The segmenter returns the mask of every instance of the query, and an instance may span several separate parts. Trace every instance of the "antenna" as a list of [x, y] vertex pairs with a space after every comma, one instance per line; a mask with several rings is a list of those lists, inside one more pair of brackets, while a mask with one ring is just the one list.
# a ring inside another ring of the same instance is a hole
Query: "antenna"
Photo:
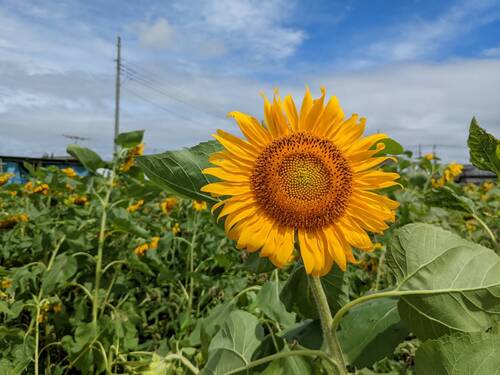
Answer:
[[62, 134], [62, 136], [73, 141], [76, 144], [78, 144], [79, 141], [87, 141], [91, 139], [87, 137], [83, 137], [75, 135], [66, 134]]

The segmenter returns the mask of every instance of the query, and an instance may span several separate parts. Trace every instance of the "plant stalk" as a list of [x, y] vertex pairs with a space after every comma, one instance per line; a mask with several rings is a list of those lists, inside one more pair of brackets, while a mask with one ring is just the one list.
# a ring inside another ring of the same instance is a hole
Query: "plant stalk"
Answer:
[[497, 240], [495, 235], [491, 230], [486, 223], [475, 214], [472, 214], [473, 218], [478, 221], [481, 225], [486, 231], [492, 240], [495, 245], [497, 242]]
[[346, 365], [341, 348], [336, 335], [336, 329], [333, 329], [333, 321], [327, 299], [319, 276], [308, 276], [309, 286], [313, 295], [319, 313], [323, 336], [325, 343], [326, 343], [327, 353], [332, 356], [335, 362], [339, 365], [338, 367], [339, 375], [347, 375]]
[[111, 176], [108, 183], [108, 188], [105, 196], [102, 202], [102, 214], [101, 218], [99, 235], [98, 244], [98, 249], [96, 262], [95, 275], [94, 292], [92, 304], [92, 321], [95, 335], [98, 336], [97, 328], [97, 324], [99, 305], [99, 293], [100, 283], [102, 272], [102, 263], [103, 253], [105, 238], [105, 233], [107, 222], [107, 211], [114, 182], [116, 161], [115, 162]]

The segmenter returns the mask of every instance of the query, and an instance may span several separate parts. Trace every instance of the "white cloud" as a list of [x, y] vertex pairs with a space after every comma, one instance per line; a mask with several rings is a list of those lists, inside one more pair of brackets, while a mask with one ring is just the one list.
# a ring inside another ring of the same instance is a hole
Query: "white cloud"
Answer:
[[439, 52], [445, 44], [454, 41], [459, 41], [460, 37], [471, 30], [500, 18], [498, 12], [488, 12], [495, 4], [494, 0], [461, 0], [446, 12], [432, 19], [414, 19], [391, 27], [391, 33], [384, 40], [373, 43], [366, 48], [367, 54], [372, 60], [372, 64], [379, 62], [394, 62], [414, 60], [431, 56]]
[[490, 48], [483, 50], [481, 54], [486, 57], [500, 57], [500, 47], [496, 47], [494, 48]]
[[253, 0], [206, 0], [197, 6], [189, 2], [187, 6], [178, 5], [187, 19], [196, 20], [186, 24], [191, 33], [202, 37], [206, 36], [208, 41], [217, 39], [228, 49], [248, 57], [252, 60], [276, 60], [285, 59], [293, 55], [304, 40], [306, 36], [304, 31], [297, 28], [284, 26], [294, 9], [294, 1], [276, 0], [261, 1]]
[[138, 30], [139, 40], [142, 46], [157, 48], [162, 48], [166, 47], [173, 41], [175, 33], [175, 29], [169, 23], [165, 18], [160, 18], [155, 21], [151, 23], [146, 23], [144, 22], [138, 25]]

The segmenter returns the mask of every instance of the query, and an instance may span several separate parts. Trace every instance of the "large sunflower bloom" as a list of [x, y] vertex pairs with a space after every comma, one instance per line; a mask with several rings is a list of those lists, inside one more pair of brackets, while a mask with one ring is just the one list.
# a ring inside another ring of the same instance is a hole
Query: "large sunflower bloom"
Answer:
[[325, 90], [323, 89], [320, 99], [313, 99], [308, 89], [298, 112], [290, 95], [283, 100], [276, 94], [272, 104], [264, 97], [265, 120], [263, 125], [256, 119], [240, 112], [229, 113], [237, 122], [246, 140], [220, 130], [213, 136], [224, 146], [225, 150], [212, 154], [209, 161], [217, 167], [204, 169], [204, 173], [217, 177], [223, 181], [204, 185], [202, 191], [227, 198], [214, 205], [213, 211], [223, 206], [218, 218], [225, 217], [225, 230], [229, 237], [237, 242], [237, 247], [253, 252], [260, 250], [260, 255], [267, 257], [279, 268], [293, 260], [294, 243], [298, 239], [302, 259], [307, 273], [320, 276], [329, 272], [334, 261], [344, 271], [348, 262], [356, 262], [352, 252], [352, 246], [367, 251], [373, 250], [373, 245], [366, 231], [380, 233], [389, 227], [386, 222], [394, 221], [398, 203], [372, 191], [395, 185], [400, 175], [373, 169], [388, 158], [374, 156], [385, 147], [379, 141], [388, 137], [381, 133], [362, 138], [366, 121], [355, 114], [346, 120], [337, 99], [333, 96], [325, 106]]

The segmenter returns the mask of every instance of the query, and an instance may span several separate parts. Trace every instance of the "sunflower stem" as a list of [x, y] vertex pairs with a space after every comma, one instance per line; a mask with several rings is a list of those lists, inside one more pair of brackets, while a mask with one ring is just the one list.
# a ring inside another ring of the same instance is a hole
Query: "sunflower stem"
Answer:
[[314, 276], [308, 276], [310, 288], [314, 298], [319, 313], [322, 330], [327, 353], [332, 356], [335, 362], [339, 364], [338, 369], [340, 375], [347, 375], [346, 365], [342, 351], [336, 335], [336, 331], [333, 330], [333, 321], [327, 299], [319, 276]]

